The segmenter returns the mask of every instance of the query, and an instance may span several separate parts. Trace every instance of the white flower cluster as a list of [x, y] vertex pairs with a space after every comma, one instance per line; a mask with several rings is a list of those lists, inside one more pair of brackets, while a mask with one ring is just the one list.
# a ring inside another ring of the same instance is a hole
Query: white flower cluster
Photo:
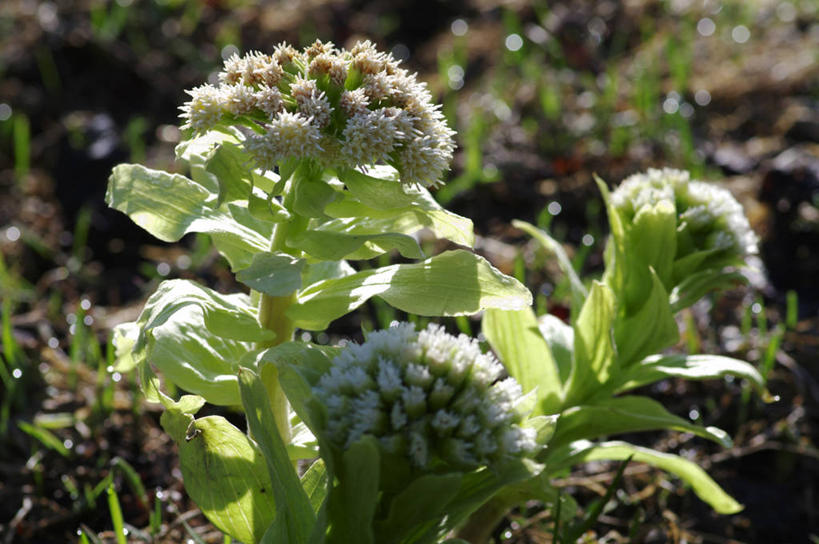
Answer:
[[677, 213], [678, 231], [686, 230], [693, 238], [701, 242], [700, 249], [716, 249], [729, 250], [741, 256], [757, 253], [757, 238], [751, 228], [741, 206], [729, 191], [701, 181], [691, 180], [688, 172], [669, 168], [653, 169], [629, 177], [611, 194], [612, 204], [629, 222], [644, 206], [653, 206], [662, 201], [667, 201], [675, 207]]
[[271, 56], [254, 51], [242, 57], [235, 54], [224, 63], [219, 85], [206, 84], [187, 91], [192, 98], [182, 106], [183, 127], [198, 133], [205, 132], [220, 123], [230, 123], [252, 128], [245, 145], [262, 168], [271, 169], [282, 159], [311, 157], [328, 164], [362, 168], [374, 164], [390, 164], [400, 172], [402, 181], [429, 186], [439, 184], [451, 161], [454, 148], [453, 131], [448, 128], [438, 106], [432, 104], [432, 97], [425, 84], [420, 83], [389, 54], [381, 53], [368, 41], [357, 43], [351, 50], [337, 49], [330, 43], [316, 42], [301, 52], [285, 44], [279, 44]]
[[375, 436], [386, 452], [407, 457], [412, 464], [421, 469], [442, 463], [459, 468], [492, 465], [505, 457], [531, 454], [536, 448], [534, 429], [522, 428], [515, 407], [521, 396], [520, 386], [513, 378], [499, 379], [503, 372], [502, 366], [492, 355], [482, 353], [477, 342], [464, 335], [456, 337], [446, 333], [441, 326], [431, 325], [418, 333], [411, 323], [400, 323], [383, 330], [370, 333], [363, 344], [350, 344], [334, 359], [330, 370], [322, 376], [313, 393], [326, 406], [328, 414], [327, 433], [331, 443], [345, 449], [365, 435]]

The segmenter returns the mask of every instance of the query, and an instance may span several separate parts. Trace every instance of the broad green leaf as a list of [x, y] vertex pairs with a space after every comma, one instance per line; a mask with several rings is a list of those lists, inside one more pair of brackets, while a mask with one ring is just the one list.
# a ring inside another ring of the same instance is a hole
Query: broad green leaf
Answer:
[[330, 203], [324, 210], [328, 215], [335, 218], [355, 218], [360, 233], [378, 233], [389, 232], [407, 234], [412, 234], [422, 229], [429, 229], [437, 238], [449, 240], [457, 244], [470, 247], [475, 244], [472, 221], [444, 209], [427, 193], [420, 193], [418, 204], [400, 208], [381, 210], [367, 206], [353, 199], [349, 198]]
[[236, 279], [252, 289], [274, 297], [291, 295], [301, 287], [301, 275], [305, 260], [295, 258], [289, 254], [264, 252], [254, 255], [251, 265], [236, 274]]
[[223, 143], [238, 143], [242, 136], [236, 131], [211, 130], [199, 136], [189, 139], [184, 140], [175, 147], [176, 158], [186, 162], [197, 161], [204, 162], [204, 159], [214, 148]]
[[549, 314], [545, 314], [538, 317], [538, 326], [540, 331], [547, 343], [559, 372], [560, 383], [565, 384], [569, 377], [572, 365], [574, 345], [574, 331], [572, 327], [556, 316]]
[[717, 512], [721, 514], [735, 514], [744, 508], [720, 487], [704, 470], [694, 463], [676, 455], [658, 452], [654, 450], [632, 445], [626, 442], [612, 441], [594, 445], [578, 454], [573, 460], [577, 462], [585, 462], [601, 460], [611, 460], [620, 461], [631, 457], [633, 461], [643, 462], [659, 468], [677, 476], [689, 484], [697, 495]]
[[508, 311], [489, 309], [485, 312], [482, 322], [482, 331], [509, 374], [517, 380], [525, 393], [536, 389], [538, 402], [533, 415], [558, 413], [562, 402], [562, 384], [550, 350], [538, 327], [536, 318], [530, 307], [515, 311]]
[[553, 437], [549, 444], [550, 450], [555, 450], [576, 440], [591, 440], [599, 437], [623, 433], [654, 430], [674, 430], [693, 433], [730, 448], [731, 441], [725, 432], [714, 427], [702, 427], [670, 413], [658, 402], [646, 397], [638, 396], [622, 396], [624, 397], [605, 398], [577, 406], [570, 407], [561, 414]]
[[635, 363], [647, 355], [659, 352], [677, 342], [679, 338], [679, 329], [670, 306], [668, 294], [661, 281], [653, 269], [649, 268], [651, 288], [641, 307], [634, 314], [617, 321], [615, 325], [615, 336], [619, 366], [623, 367]]
[[154, 325], [162, 324], [171, 318], [174, 313], [187, 306], [195, 306], [201, 310], [203, 325], [212, 333], [221, 337], [250, 342], [259, 342], [273, 339], [272, 332], [262, 328], [256, 318], [256, 311], [247, 295], [237, 294], [223, 295], [193, 281], [176, 279], [163, 281], [147, 301], [137, 321], [147, 329]]
[[616, 361], [612, 327], [614, 316], [614, 294], [605, 284], [595, 281], [574, 325], [574, 359], [572, 369], [566, 389], [564, 406], [571, 406], [579, 404], [606, 384], [616, 371]]
[[297, 302], [287, 310], [287, 314], [301, 329], [322, 330], [333, 320], [355, 309], [373, 296], [378, 296], [394, 307], [409, 313], [438, 316], [470, 315], [486, 308], [519, 309], [531, 304], [531, 293], [516, 280], [502, 274], [484, 259], [468, 251], [458, 250], [446, 252], [418, 263], [393, 265], [359, 272], [343, 278], [320, 281], [299, 292]]
[[219, 188], [219, 202], [234, 201], [243, 201], [248, 200], [251, 193], [251, 188], [258, 187], [261, 194], [266, 195], [274, 190], [276, 180], [257, 174], [252, 167], [252, 158], [236, 145], [228, 142], [223, 142], [205, 156], [207, 172], [215, 177]]
[[344, 260], [338, 261], [323, 261], [307, 265], [303, 274], [303, 285], [308, 286], [319, 281], [329, 279], [336, 279], [351, 275], [355, 273], [355, 269]]
[[562, 271], [568, 278], [570, 282], [572, 295], [572, 310], [576, 312], [582, 305], [588, 294], [587, 290], [574, 269], [571, 261], [560, 243], [544, 231], [526, 222], [518, 220], [512, 220], [513, 226], [522, 230], [531, 236], [548, 252], [554, 254]]
[[169, 280], [162, 283], [147, 302], [137, 322], [141, 332], [133, 348], [132, 357], [139, 365], [143, 388], [149, 387], [152, 379], [151, 365], [155, 366], [168, 380], [185, 390], [202, 395], [211, 403], [221, 405], [238, 404], [239, 397], [235, 374], [241, 359], [255, 348], [253, 343], [272, 339], [271, 332], [261, 328], [255, 317], [255, 310], [250, 306], [248, 297], [242, 294], [222, 295], [188, 280]]
[[256, 446], [246, 435], [220, 416], [209, 416], [195, 420], [190, 412], [199, 409], [195, 406], [172, 403], [166, 404], [166, 410], [161, 417], [162, 426], [176, 442], [179, 450], [180, 464], [186, 491], [211, 522], [222, 531], [241, 542], [255, 543], [260, 541], [267, 528], [274, 520], [276, 509], [272, 492], [272, 483], [265, 466], [264, 457]]
[[428, 191], [423, 187], [416, 185], [405, 185], [398, 180], [400, 176], [397, 170], [389, 166], [374, 166], [369, 168], [366, 174], [354, 169], [345, 168], [338, 171], [339, 180], [343, 182], [355, 198], [366, 206], [382, 210], [401, 208], [416, 205], [424, 201]]
[[329, 544], [341, 544], [352, 543], [371, 544], [375, 542], [373, 531], [373, 520], [378, 502], [380, 457], [378, 444], [375, 438], [366, 434], [342, 453], [337, 474], [338, 483], [331, 491], [328, 508], [332, 525], [327, 540]]
[[115, 326], [112, 332], [112, 340], [115, 350], [116, 363], [113, 368], [118, 372], [124, 374], [136, 368], [139, 362], [138, 358], [134, 357], [134, 348], [138, 340], [140, 332], [140, 325], [136, 322], [128, 322]]
[[[382, 249], [382, 253], [394, 248], [398, 250], [402, 256], [412, 259], [419, 259], [425, 257], [417, 241], [410, 236], [397, 233], [365, 234], [354, 234], [332, 230], [323, 224], [320, 229], [306, 231], [288, 239], [288, 245], [305, 252], [309, 255], [320, 260], [334, 261], [347, 258], [368, 243], [374, 243]], [[372, 258], [372, 254], [362, 258]]]
[[730, 375], [745, 379], [755, 386], [759, 391], [766, 395], [764, 380], [758, 371], [751, 365], [746, 362], [727, 357], [714, 355], [672, 355], [668, 356], [654, 355], [634, 365], [617, 376], [617, 387], [616, 392], [622, 392], [656, 382], [663, 379], [675, 377], [692, 380], [701, 380], [714, 379]]
[[428, 521], [438, 522], [447, 516], [446, 506], [457, 494], [463, 477], [462, 473], [448, 473], [446, 474], [426, 474], [415, 479], [402, 491], [392, 499], [389, 508], [389, 513], [385, 519], [375, 522], [375, 542], [386, 544], [398, 543], [407, 541], [416, 542], [412, 537], [412, 533]]
[[258, 224], [242, 220], [242, 214], [231, 209], [225, 210], [217, 207], [217, 195], [203, 186], [184, 176], [146, 168], [139, 165], [122, 164], [115, 167], [110, 178], [106, 195], [106, 204], [126, 214], [137, 224], [161, 240], [168, 242], [179, 241], [186, 233], [197, 232], [209, 234], [220, 251], [227, 259], [233, 269], [239, 269], [249, 265], [253, 254], [268, 249], [271, 227], [262, 230]]
[[277, 431], [274, 415], [271, 411], [267, 392], [261, 380], [251, 369], [239, 369], [238, 377], [241, 393], [241, 399], [247, 418], [249, 430], [262, 453], [272, 484], [272, 491], [276, 504], [276, 519], [265, 535], [265, 540], [271, 542], [285, 542], [297, 544], [307, 542], [315, 522], [313, 507], [289, 458], [286, 447]]
[[236, 405], [240, 399], [235, 375], [241, 357], [253, 349], [253, 345], [238, 341], [220, 338], [208, 332], [202, 324], [201, 310], [194, 306], [186, 306], [178, 311], [167, 321], [146, 331], [147, 345], [145, 352], [145, 362], [157, 368], [166, 379], [183, 389], [204, 396], [211, 404], [222, 405]]

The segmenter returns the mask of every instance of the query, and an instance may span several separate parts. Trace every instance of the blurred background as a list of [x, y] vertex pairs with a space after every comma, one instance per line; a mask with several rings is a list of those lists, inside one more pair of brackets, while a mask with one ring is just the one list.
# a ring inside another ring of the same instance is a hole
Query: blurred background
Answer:
[[[645, 467], [629, 466], [626, 482], [589, 535], [590, 542], [819, 542], [819, 172], [819, 2], [815, 0], [437, 1], [311, 0], [255, 3], [243, 0], [1, 0], [0, 5], [0, 445], [0, 542], [115, 542], [112, 528], [123, 523], [132, 542], [225, 542], [184, 493], [173, 444], [159, 426], [157, 409], [141, 401], [134, 377], [113, 372], [109, 328], [137, 317], [145, 298], [164, 277], [194, 278], [224, 292], [241, 289], [206, 239], [190, 236], [177, 245], [158, 242], [103, 203], [110, 168], [123, 161], [174, 171], [173, 147], [179, 142], [178, 107], [188, 98], [183, 90], [214, 80], [224, 58], [251, 50], [269, 51], [282, 40], [301, 48], [319, 38], [344, 48], [369, 38], [426, 81], [457, 134], [458, 149], [447, 183], [434, 194], [445, 207], [473, 219], [479, 239], [476, 250], [532, 289], [539, 311], [566, 316], [567, 288], [551, 260], [508, 224], [516, 217], [536, 224], [564, 242], [577, 268], [588, 278], [601, 272], [606, 220], [593, 173], [613, 184], [652, 165], [689, 169], [695, 177], [722, 182], [741, 202], [763, 244], [749, 285], [698, 303], [683, 319], [682, 349], [731, 355], [757, 364], [780, 401], [766, 406], [741, 383], [661, 383], [650, 392], [679, 415], [726, 429], [736, 439], [733, 449], [723, 451], [683, 434], [639, 435], [628, 439], [695, 459], [747, 508], [742, 514], [720, 518], [668, 476]], [[522, 505], [497, 532], [497, 542], [550, 542], [549, 513], [533, 503]], [[599, 497], [617, 467], [597, 463], [567, 476], [560, 484], [584, 505]], [[319, 342], [386, 325], [397, 315], [376, 300], [354, 318], [340, 321]], [[449, 325], [478, 334], [479, 321], [464, 319]]]

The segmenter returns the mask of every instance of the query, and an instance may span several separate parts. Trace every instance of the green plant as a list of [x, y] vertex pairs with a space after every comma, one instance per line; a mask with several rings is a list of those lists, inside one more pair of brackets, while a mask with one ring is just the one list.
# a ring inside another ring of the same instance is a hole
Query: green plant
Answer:
[[[454, 250], [427, 259], [412, 234], [425, 227], [438, 237], [466, 246], [473, 241], [470, 221], [442, 209], [425, 188], [439, 183], [453, 153], [452, 133], [423, 85], [366, 41], [348, 51], [318, 42], [301, 52], [282, 44], [270, 55], [256, 53], [228, 58], [218, 86], [198, 86], [182, 109], [187, 137], [176, 153], [190, 168], [190, 177], [127, 164], [113, 169], [106, 200], [161, 240], [176, 241], [190, 231], [207, 235], [251, 294], [222, 294], [192, 281], [162, 281], [137, 320], [114, 331], [119, 371], [136, 368], [147, 399], [163, 404], [162, 426], [178, 445], [186, 489], [208, 518], [230, 537], [243, 542], [437, 542], [455, 535], [482, 543], [510, 506], [531, 497], [552, 505], [564, 504], [550, 480], [576, 463], [600, 459], [645, 461], [680, 476], [718, 512], [733, 513], [741, 507], [700, 468], [683, 458], [619, 441], [592, 442], [612, 434], [657, 429], [683, 430], [728, 445], [726, 432], [689, 423], [645, 396], [620, 394], [668, 376], [703, 379], [730, 374], [746, 378], [763, 390], [763, 379], [751, 365], [721, 356], [660, 354], [679, 339], [674, 315], [707, 292], [742, 278], [733, 270], [756, 243], [738, 204], [727, 194], [674, 171], [654, 171], [628, 180], [611, 195], [601, 182], [611, 228], [604, 279], [584, 286], [568, 257], [546, 233], [525, 223], [517, 224], [552, 250], [568, 278], [572, 304], [572, 325], [531, 312], [532, 296], [523, 286], [468, 250]], [[483, 331], [510, 376], [501, 380], [503, 368], [466, 336], [452, 337], [434, 324], [418, 332], [412, 324], [398, 324], [368, 334], [365, 342], [340, 348], [294, 340], [296, 330], [321, 331], [374, 296], [395, 309], [419, 316], [463, 316], [485, 310]], [[194, 417], [205, 404], [240, 406], [247, 420], [246, 434], [220, 415]], [[603, 511], [600, 503], [580, 522], [554, 524], [560, 541], [576, 539]], [[394, 250], [413, 263], [389, 264], [387, 254]], [[570, 500], [561, 518], [571, 520]], [[176, 387], [191, 394], [173, 398]], [[362, 263], [378, 257], [376, 268]]]
[[[606, 436], [629, 432], [667, 429], [689, 432], [728, 447], [731, 438], [721, 429], [696, 425], [667, 411], [661, 404], [643, 395], [626, 394], [635, 389], [666, 378], [713, 379], [728, 375], [747, 379], [768, 399], [762, 375], [749, 363], [721, 356], [663, 354], [680, 339], [675, 315], [710, 291], [721, 289], [744, 278], [735, 268], [742, 265], [746, 256], [756, 251], [756, 240], [739, 205], [727, 191], [689, 178], [687, 172], [665, 169], [632, 176], [610, 194], [605, 184], [598, 180], [606, 205], [612, 233], [607, 246], [604, 277], [586, 289], [561, 246], [545, 232], [525, 222], [514, 222], [556, 256], [562, 271], [569, 277], [572, 294], [572, 315], [570, 325], [551, 315], [536, 316], [531, 309], [505, 312], [489, 309], [483, 319], [483, 332], [508, 371], [536, 401], [532, 415], [557, 415], [555, 432], [536, 459], [546, 467], [535, 479], [513, 485], [492, 499], [495, 504], [474, 516], [461, 531], [478, 536], [474, 542], [485, 541], [500, 517], [523, 497], [535, 497], [552, 506], [558, 503], [548, 481], [576, 463], [595, 460], [632, 460], [647, 463], [672, 473], [690, 484], [695, 493], [719, 513], [735, 513], [743, 508], [699, 467], [688, 459], [619, 441], [598, 441]], [[573, 541], [574, 534], [568, 529], [562, 532], [559, 541]]]
[[[412, 234], [424, 227], [440, 238], [468, 247], [473, 241], [471, 222], [440, 207], [424, 186], [437, 185], [452, 156], [452, 137], [427, 89], [393, 60], [365, 41], [348, 52], [317, 42], [302, 52], [281, 44], [271, 56], [256, 53], [228, 58], [218, 86], [206, 85], [190, 91], [191, 99], [183, 108], [187, 139], [177, 147], [177, 156], [188, 165], [191, 177], [122, 164], [112, 172], [106, 200], [160, 240], [175, 241], [190, 232], [207, 234], [250, 293], [221, 294], [189, 280], [162, 281], [137, 320], [114, 331], [120, 373], [136, 367], [146, 397], [165, 406], [161, 424], [178, 445], [186, 489], [215, 526], [240, 542], [316, 542], [358, 532], [363, 543], [402, 524], [405, 542], [424, 524], [425, 541], [432, 541], [445, 532], [435, 519], [445, 504], [418, 513], [415, 526], [380, 509], [375, 519], [365, 515], [375, 506], [372, 486], [358, 503], [341, 500], [353, 484], [346, 471], [370, 470], [374, 454], [371, 437], [356, 441], [334, 457], [323, 436], [313, 391], [321, 370], [329, 367], [338, 349], [294, 340], [295, 330], [319, 331], [375, 296], [398, 310], [425, 316], [460, 316], [489, 308], [519, 309], [531, 304], [531, 295], [522, 285], [463, 248], [426, 258]], [[519, 464], [499, 475], [480, 466], [467, 467], [463, 513], [467, 515], [477, 499], [504, 482], [531, 476], [538, 464]], [[248, 435], [220, 416], [193, 417], [205, 403], [242, 406], [247, 419]], [[349, 262], [370, 260], [395, 250], [411, 263], [354, 268]], [[410, 483], [421, 487], [454, 479], [452, 470]], [[161, 391], [160, 376], [170, 386], [192, 393], [176, 400]], [[320, 455], [304, 474], [296, 471], [297, 461]], [[369, 518], [388, 525], [372, 528]]]

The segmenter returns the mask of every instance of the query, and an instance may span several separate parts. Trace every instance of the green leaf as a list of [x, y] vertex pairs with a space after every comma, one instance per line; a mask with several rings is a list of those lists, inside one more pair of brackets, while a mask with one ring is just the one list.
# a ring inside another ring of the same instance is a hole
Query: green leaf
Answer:
[[226, 210], [217, 207], [217, 194], [184, 176], [146, 168], [139, 165], [122, 164], [115, 167], [110, 178], [105, 200], [109, 206], [126, 214], [137, 224], [161, 240], [168, 242], [179, 241], [186, 233], [195, 232], [210, 234], [219, 250], [227, 259], [233, 269], [243, 268], [249, 265], [253, 254], [268, 249], [272, 227], [250, 222], [251, 215], [245, 210], [245, 216], [233, 207]]
[[566, 409], [560, 416], [555, 433], [549, 444], [550, 450], [556, 450], [561, 446], [582, 439], [590, 440], [603, 436], [632, 432], [656, 430], [674, 430], [693, 433], [730, 448], [731, 441], [725, 432], [714, 427], [702, 427], [670, 413], [658, 402], [646, 397], [638, 396], [622, 396], [624, 397], [606, 398]]
[[574, 360], [566, 391], [564, 406], [577, 405], [601, 388], [616, 372], [616, 363], [614, 345], [612, 335], [612, 325], [614, 317], [614, 294], [605, 284], [595, 281], [574, 325]]
[[265, 541], [274, 542], [285, 542], [297, 544], [307, 542], [315, 522], [315, 516], [312, 505], [291, 462], [285, 445], [277, 431], [274, 415], [271, 411], [267, 392], [261, 380], [252, 370], [239, 368], [238, 376], [242, 402], [247, 418], [249, 430], [262, 453], [272, 482], [272, 491], [276, 504], [276, 519], [265, 535]]
[[397, 309], [420, 315], [445, 316], [468, 315], [490, 307], [504, 309], [520, 309], [531, 304], [531, 293], [516, 280], [502, 274], [484, 259], [468, 251], [458, 250], [446, 252], [418, 263], [394, 265], [360, 272], [343, 278], [320, 281], [299, 292], [297, 302], [287, 310], [287, 315], [300, 328], [311, 330], [324, 330], [331, 321], [355, 309], [373, 296], [378, 296]]
[[[707, 250], [694, 251], [685, 255], [685, 256], [675, 260], [673, 266], [673, 282], [675, 286], [703, 268], [703, 263], [711, 257], [722, 251], [720, 248], [705, 249]], [[710, 265], [704, 268], [712, 268]]]
[[291, 295], [301, 287], [301, 274], [305, 263], [303, 259], [298, 259], [289, 254], [265, 252], [254, 255], [251, 265], [236, 274], [236, 279], [253, 289], [274, 297]]
[[254, 343], [272, 339], [271, 333], [259, 325], [248, 297], [242, 294], [222, 295], [188, 280], [169, 280], [162, 283], [147, 302], [137, 322], [141, 329], [140, 335], [133, 349], [133, 357], [143, 369], [153, 365], [169, 380], [185, 390], [202, 395], [212, 404], [229, 405], [239, 403], [239, 393], [235, 376], [240, 360], [255, 348]]
[[621, 392], [650, 384], [663, 379], [675, 377], [692, 380], [703, 380], [720, 378], [729, 375], [739, 377], [747, 380], [766, 396], [764, 379], [754, 367], [746, 362], [727, 357], [712, 355], [674, 355], [668, 356], [654, 355], [647, 358], [618, 375], [616, 392]]
[[622, 460], [632, 457], [633, 461], [643, 462], [659, 468], [677, 476], [689, 484], [697, 495], [717, 512], [721, 514], [735, 514], [744, 508], [723, 490], [707, 473], [696, 464], [676, 455], [658, 452], [650, 449], [632, 445], [626, 442], [612, 441], [594, 445], [582, 451], [571, 460], [575, 462], [587, 462], [601, 460]]
[[309, 160], [301, 160], [296, 167], [290, 181], [292, 185], [290, 190], [293, 198], [292, 209], [301, 216], [319, 218], [325, 217], [324, 208], [339, 196], [339, 193], [322, 178], [323, 168], [317, 162]]
[[327, 494], [328, 475], [324, 461], [320, 459], [315, 460], [301, 478], [301, 484], [305, 492], [308, 496], [314, 512], [318, 513], [322, 505]]
[[485, 312], [482, 322], [482, 331], [511, 376], [517, 380], [525, 394], [537, 388], [536, 392], [538, 401], [533, 415], [558, 413], [562, 402], [562, 385], [551, 351], [539, 329], [535, 316], [530, 307], [515, 311], [504, 311], [490, 308]]
[[747, 283], [747, 279], [741, 272], [723, 272], [718, 269], [705, 269], [686, 278], [672, 290], [670, 297], [670, 303], [674, 313], [690, 306], [707, 293], [711, 291], [724, 289]]
[[332, 230], [332, 224], [328, 223], [323, 224], [319, 229], [306, 231], [286, 240], [289, 246], [300, 250], [319, 260], [336, 261], [350, 256], [367, 244], [371, 248], [376, 247], [381, 251], [369, 252], [361, 258], [368, 259], [394, 248], [398, 250], [402, 256], [411, 259], [419, 259], [424, 257], [423, 252], [415, 239], [407, 235], [396, 233], [366, 234], [356, 234]]
[[573, 311], [577, 311], [582, 305], [588, 294], [587, 290], [574, 269], [571, 261], [560, 243], [544, 231], [527, 222], [516, 220], [512, 221], [513, 226], [524, 231], [535, 239], [548, 252], [552, 253], [556, 257], [562, 272], [567, 276], [570, 281], [572, 296], [572, 307]]
[[548, 345], [558, 369], [560, 382], [565, 384], [570, 374], [573, 360], [574, 332], [573, 328], [554, 315], [546, 314], [538, 317], [538, 326], [540, 331]]
[[418, 197], [417, 202], [409, 206], [384, 210], [367, 206], [351, 198], [330, 203], [324, 211], [333, 218], [356, 218], [357, 234], [390, 232], [395, 233], [412, 234], [422, 229], [429, 229], [438, 239], [446, 239], [460, 245], [471, 247], [475, 244], [472, 221], [443, 209], [425, 189]]
[[303, 274], [303, 285], [308, 286], [321, 280], [341, 278], [356, 273], [355, 269], [345, 261], [323, 261], [307, 265]]
[[651, 289], [641, 307], [633, 314], [617, 321], [615, 328], [615, 335], [619, 365], [623, 367], [636, 362], [647, 355], [659, 352], [679, 341], [679, 329], [670, 306], [668, 294], [661, 281], [653, 269], [649, 268], [651, 283]]
[[217, 145], [224, 143], [239, 143], [241, 136], [237, 131], [210, 130], [200, 136], [182, 141], [175, 147], [175, 154], [177, 158], [188, 163], [195, 162], [204, 164], [205, 158]]
[[442, 537], [451, 529], [460, 525], [477, 509], [502, 489], [512, 485], [538, 476], [545, 466], [528, 459], [515, 459], [493, 470], [488, 468], [482, 469], [465, 474], [457, 494], [447, 505], [447, 516], [445, 520], [428, 523], [418, 531], [412, 542], [422, 543], [433, 542]]
[[459, 473], [450, 473], [446, 474], [426, 474], [415, 479], [402, 491], [391, 500], [387, 519], [375, 522], [375, 542], [386, 544], [403, 542], [408, 540], [414, 543], [415, 539], [411, 538], [412, 532], [424, 523], [431, 521], [437, 522], [446, 517], [446, 506], [455, 497], [459, 490], [463, 474]]
[[222, 531], [240, 542], [255, 543], [260, 541], [268, 526], [273, 522], [276, 509], [272, 492], [272, 483], [266, 469], [263, 454], [248, 437], [222, 417], [210, 416], [195, 420], [190, 412], [198, 409], [190, 397], [182, 397], [185, 402], [175, 403], [166, 398], [166, 410], [161, 417], [161, 424], [178, 445], [180, 464], [186, 491], [211, 522]]
[[256, 318], [256, 311], [247, 295], [241, 294], [224, 295], [190, 280], [164, 280], [147, 301], [136, 323], [147, 324], [147, 329], [152, 324], [162, 324], [171, 318], [173, 314], [188, 306], [194, 306], [201, 311], [203, 325], [212, 333], [221, 337], [250, 342], [259, 342], [273, 340], [272, 332], [261, 327]]
[[[248, 200], [251, 193], [251, 188], [258, 187], [261, 195], [266, 195], [274, 190], [277, 180], [257, 174], [252, 167], [252, 158], [241, 149], [238, 145], [227, 142], [223, 142], [217, 146], [204, 157], [207, 165], [205, 170], [216, 178], [219, 189], [219, 202]], [[283, 213], [282, 220], [287, 214], [280, 205], [271, 203], [271, 205], [278, 206]]]
[[373, 519], [378, 502], [380, 460], [378, 443], [374, 437], [366, 435], [343, 452], [337, 477], [338, 483], [331, 491], [328, 507], [332, 524], [328, 538], [328, 543], [335, 544], [357, 543], [370, 544], [375, 542], [373, 532]]
[[112, 332], [112, 342], [115, 349], [115, 356], [116, 362], [114, 366], [114, 370], [123, 374], [127, 373], [137, 367], [139, 361], [134, 355], [134, 348], [138, 340], [140, 332], [140, 325], [136, 322], [128, 322], [115, 326]]
[[258, 220], [270, 222], [283, 222], [291, 219], [292, 215], [271, 195], [266, 196], [259, 190], [254, 188], [247, 196], [247, 210], [251, 216]]
[[418, 185], [405, 185], [398, 180], [400, 176], [397, 170], [389, 166], [369, 166], [367, 175], [355, 169], [343, 168], [338, 171], [339, 180], [343, 182], [355, 198], [366, 206], [381, 210], [385, 210], [417, 205], [424, 200], [429, 191]]

